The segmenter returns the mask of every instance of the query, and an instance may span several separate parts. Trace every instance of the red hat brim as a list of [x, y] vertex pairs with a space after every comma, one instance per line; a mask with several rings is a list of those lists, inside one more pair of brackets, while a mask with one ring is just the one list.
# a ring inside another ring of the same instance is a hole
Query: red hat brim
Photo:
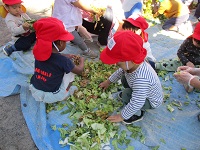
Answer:
[[115, 64], [121, 61], [120, 59], [114, 58], [108, 55], [107, 53], [109, 50], [109, 48], [107, 47], [101, 52], [100, 56], [100, 60], [105, 64]]
[[13, 5], [23, 3], [23, 1], [19, 0], [3, 0], [3, 3], [9, 5]]

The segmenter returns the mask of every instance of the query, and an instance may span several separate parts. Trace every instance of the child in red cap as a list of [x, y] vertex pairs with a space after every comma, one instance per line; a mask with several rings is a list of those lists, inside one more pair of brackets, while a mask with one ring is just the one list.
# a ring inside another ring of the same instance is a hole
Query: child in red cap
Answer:
[[177, 52], [178, 59], [176, 59], [164, 60], [160, 62], [156, 62], [155, 64], [155, 68], [158, 70], [175, 71], [176, 71], [179, 66], [185, 65], [191, 67], [195, 68], [193, 67], [200, 65], [200, 23], [198, 23], [195, 28], [193, 34], [184, 40], [184, 41], [179, 48]]
[[122, 84], [125, 88], [121, 94], [121, 98], [125, 105], [120, 114], [113, 115], [107, 118], [110, 122], [118, 122], [122, 121], [126, 124], [130, 124], [137, 121], [141, 120], [143, 117], [145, 109], [153, 109], [158, 107], [162, 104], [163, 98], [163, 94], [161, 84], [159, 79], [156, 73], [152, 67], [145, 61], [145, 59], [147, 52], [143, 47], [143, 41], [141, 37], [133, 32], [129, 30], [125, 31], [118, 31], [109, 41], [107, 46], [100, 55], [100, 59], [103, 63], [108, 64], [115, 64], [120, 67], [120, 68], [111, 75], [106, 81], [102, 82], [99, 86], [104, 89], [108, 88], [110, 84], [116, 82], [121, 79], [122, 80]]
[[124, 22], [122, 26], [122, 29], [125, 30], [130, 30], [137, 34], [141, 36], [143, 40], [144, 41], [143, 46], [147, 51], [147, 53], [146, 60], [152, 65], [154, 65], [156, 60], [152, 53], [150, 46], [150, 43], [148, 41], [148, 35], [145, 31], [149, 26], [147, 22], [141, 15], [137, 14], [132, 14], [134, 15], [131, 15], [128, 19], [124, 20]]
[[73, 35], [66, 30], [63, 22], [55, 18], [50, 17], [48, 18], [44, 18], [39, 20], [33, 24], [34, 30], [35, 28], [37, 38], [36, 43], [33, 49], [33, 53], [35, 58], [35, 69], [34, 74], [31, 79], [31, 83], [30, 88], [32, 95], [36, 100], [36, 101], [40, 101], [48, 103], [52, 103], [57, 101], [61, 101], [70, 95], [77, 89], [75, 86], [71, 86], [71, 84], [74, 79], [74, 74], [81, 74], [84, 68], [84, 60], [81, 56], [79, 59], [79, 64], [77, 67], [71, 60], [75, 55], [60, 54], [59, 52], [61, 52], [65, 49], [66, 45], [66, 41], [70, 41], [74, 39]]
[[[187, 70], [186, 72], [192, 73], [190, 74], [181, 75], [183, 74], [181, 72], [179, 76], [179, 74], [175, 73], [175, 77], [179, 80], [179, 78], [183, 78], [184, 81], [186, 81], [186, 82], [182, 82], [185, 88], [187, 92], [192, 92], [194, 88], [194, 87], [199, 89], [200, 87], [198, 86], [199, 82], [195, 82], [191, 87], [190, 81], [192, 81], [192, 78], [196, 76], [193, 75], [199, 76], [199, 68], [198, 70], [200, 63], [200, 23], [198, 23], [195, 28], [194, 31], [193, 35], [192, 35], [186, 39], [180, 47], [177, 53], [178, 56], [180, 60], [180, 62], [179, 64], [175, 64], [174, 67], [175, 69], [176, 67], [177, 71], [183, 71]], [[165, 68], [169, 68], [170, 66], [169, 67], [166, 61], [165, 63], [166, 63]], [[181, 68], [177, 66], [182, 66]], [[162, 67], [163, 70], [164, 67]], [[193, 80], [196, 81], [198, 80]], [[196, 67], [198, 68], [195, 68]]]
[[5, 21], [7, 26], [10, 30], [12, 34], [12, 38], [14, 41], [15, 42], [14, 45], [8, 45], [3, 48], [3, 53], [4, 51], [5, 55], [9, 56], [15, 51], [25, 51], [29, 50], [29, 49], [35, 41], [36, 39], [35, 32], [32, 32], [30, 29], [30, 24], [26, 22], [26, 20], [30, 20], [30, 17], [23, 11], [25, 11], [25, 7], [21, 4], [23, 2], [20, 0], [3, 0], [4, 6], [4, 7], [2, 11], [6, 11], [7, 15], [6, 14]]

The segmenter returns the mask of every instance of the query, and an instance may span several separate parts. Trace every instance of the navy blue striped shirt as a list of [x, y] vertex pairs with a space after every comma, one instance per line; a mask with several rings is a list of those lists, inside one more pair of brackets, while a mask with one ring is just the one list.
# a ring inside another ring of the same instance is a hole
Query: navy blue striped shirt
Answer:
[[124, 71], [120, 68], [112, 74], [109, 78], [110, 81], [114, 83], [121, 79], [122, 75], [125, 75], [125, 77], [129, 86], [132, 90], [132, 98], [131, 98], [129, 103], [122, 109], [121, 114], [124, 119], [128, 119], [138, 111], [142, 108], [146, 100], [147, 99], [148, 99], [152, 107], [155, 108], [159, 107], [162, 104], [163, 100], [163, 93], [161, 84], [159, 79], [156, 73], [153, 69], [147, 62], [143, 62], [136, 70], [131, 73], [128, 73]]

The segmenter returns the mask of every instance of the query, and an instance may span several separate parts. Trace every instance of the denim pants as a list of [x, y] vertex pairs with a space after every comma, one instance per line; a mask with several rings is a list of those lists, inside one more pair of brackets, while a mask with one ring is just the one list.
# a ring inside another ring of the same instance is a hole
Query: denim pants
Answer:
[[188, 20], [189, 16], [189, 14], [184, 15], [179, 17], [173, 17], [169, 19], [166, 21], [165, 22], [163, 26], [161, 27], [165, 30], [169, 30], [170, 28], [170, 27], [174, 26], [178, 26], [177, 27]]
[[14, 45], [17, 51], [21, 51], [21, 50], [25, 51], [29, 50], [32, 45], [36, 40], [36, 37], [35, 32], [30, 33], [28, 36], [22, 36], [16, 41]]
[[[127, 105], [129, 103], [132, 96], [132, 90], [129, 86], [125, 77], [126, 76], [122, 76], [121, 81], [124, 88], [125, 88], [122, 92], [122, 100], [124, 105]], [[141, 111], [142, 110], [145, 111], [147, 109], [154, 109], [150, 104], [149, 100], [147, 98], [145, 102], [145, 103], [141, 109], [137, 112], [134, 114], [139, 116], [141, 113]]]

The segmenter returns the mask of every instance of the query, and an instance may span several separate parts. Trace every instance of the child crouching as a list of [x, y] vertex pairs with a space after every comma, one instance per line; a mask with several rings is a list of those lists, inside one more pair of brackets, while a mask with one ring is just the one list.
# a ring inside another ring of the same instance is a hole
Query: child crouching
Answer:
[[66, 45], [66, 41], [70, 41], [74, 39], [73, 35], [66, 30], [65, 29], [63, 22], [55, 18], [50, 17], [48, 18], [44, 18], [37, 21], [33, 26], [36, 32], [37, 40], [35, 45], [33, 49], [33, 53], [35, 58], [35, 69], [34, 74], [31, 79], [31, 83], [30, 88], [33, 97], [38, 101], [46, 102], [47, 103], [51, 103], [63, 100], [72, 94], [77, 88], [71, 85], [74, 79], [75, 74], [81, 75], [84, 68], [84, 60], [81, 56], [79, 59], [79, 65], [75, 66], [71, 59], [76, 55], [64, 54], [58, 53], [61, 52], [65, 49]]
[[112, 122], [118, 122], [122, 121], [126, 124], [130, 124], [137, 121], [142, 120], [143, 116], [146, 109], [153, 109], [158, 107], [162, 104], [163, 98], [163, 94], [161, 84], [159, 79], [156, 73], [149, 63], [144, 60], [147, 54], [147, 50], [143, 48], [143, 42], [142, 38], [138, 35], [129, 30], [125, 31], [119, 31], [110, 39], [106, 48], [101, 52], [100, 57], [101, 61], [106, 64], [115, 64], [120, 67], [120, 68], [111, 75], [106, 81], [102, 82], [99, 86], [104, 89], [108, 88], [110, 84], [116, 82], [121, 79], [122, 83], [125, 88], [120, 95], [124, 104], [124, 108], [121, 110], [120, 114], [113, 115], [108, 117], [107, 119]]

